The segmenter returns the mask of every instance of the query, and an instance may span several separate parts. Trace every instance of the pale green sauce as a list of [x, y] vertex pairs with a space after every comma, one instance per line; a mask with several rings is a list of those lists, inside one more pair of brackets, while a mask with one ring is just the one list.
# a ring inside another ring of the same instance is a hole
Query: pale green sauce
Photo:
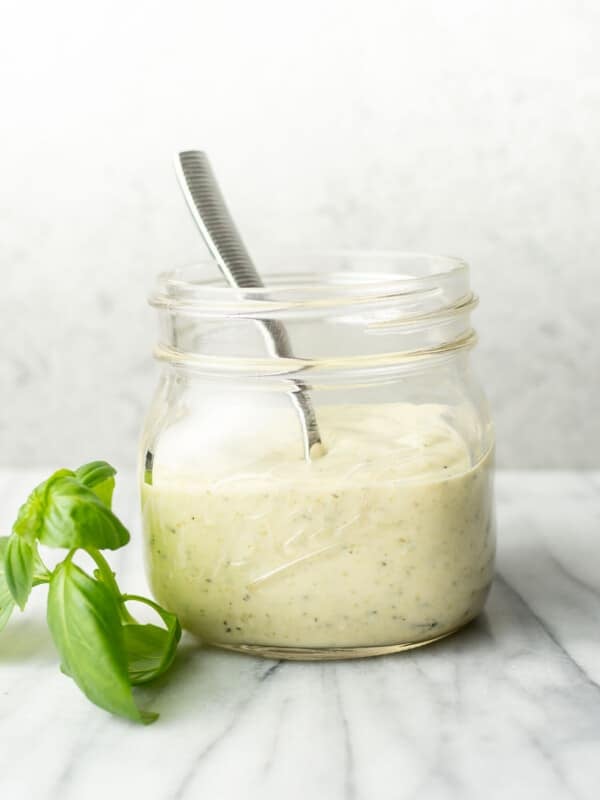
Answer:
[[358, 647], [414, 642], [435, 637], [464, 624], [481, 610], [492, 578], [494, 554], [491, 453], [473, 465], [464, 441], [444, 420], [444, 407], [429, 405], [388, 404], [375, 406], [340, 406], [319, 408], [319, 421], [327, 454], [309, 464], [300, 461], [288, 437], [298, 433], [272, 429], [272, 439], [261, 441], [261, 454], [249, 462], [241, 455], [228, 466], [215, 456], [213, 473], [209, 463], [191, 470], [172, 461], [164, 467], [158, 459], [151, 485], [143, 485], [143, 511], [150, 581], [158, 601], [179, 615], [183, 626], [210, 642], [308, 647]]

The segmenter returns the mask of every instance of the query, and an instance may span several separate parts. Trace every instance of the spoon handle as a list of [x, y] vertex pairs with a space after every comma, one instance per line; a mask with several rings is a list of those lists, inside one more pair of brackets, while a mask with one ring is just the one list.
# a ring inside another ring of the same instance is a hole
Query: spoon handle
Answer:
[[189, 208], [211, 254], [215, 259], [230, 285], [242, 288], [261, 288], [263, 284], [226, 205], [206, 154], [201, 151], [187, 151], [179, 153], [176, 163], [176, 169], [179, 181]]
[[[241, 288], [260, 288], [264, 286], [231, 216], [205, 153], [201, 151], [183, 151], [176, 160], [176, 170], [178, 179], [189, 208], [210, 252], [230, 285]], [[294, 381], [296, 389], [289, 395], [297, 411], [302, 429], [305, 459], [311, 460], [311, 447], [322, 443], [313, 406], [305, 387], [299, 381]], [[265, 333], [267, 343], [274, 354], [283, 357], [293, 357], [289, 336], [284, 325], [279, 320], [263, 319], [258, 321]]]

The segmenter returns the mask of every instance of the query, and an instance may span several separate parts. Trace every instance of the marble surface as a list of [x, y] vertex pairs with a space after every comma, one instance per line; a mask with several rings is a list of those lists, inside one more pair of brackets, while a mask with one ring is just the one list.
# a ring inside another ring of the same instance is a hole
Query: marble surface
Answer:
[[80, 463], [102, 456], [115, 463], [133, 465], [140, 422], [156, 380], [151, 357], [156, 322], [144, 299], [158, 272], [194, 261], [205, 252], [175, 181], [172, 153], [193, 146], [207, 150], [250, 251], [276, 248], [284, 271], [290, 249], [350, 248], [418, 250], [462, 256], [473, 266], [473, 285], [482, 302], [473, 319], [479, 334], [478, 367], [498, 424], [498, 463], [508, 468], [600, 468], [598, 271], [600, 171], [600, 3], [588, 0], [482, 2], [478, 0], [305, 0], [301, 3], [261, 0], [234, 3], [176, 1], [144, 3], [143, 36], [138, 5], [120, 0], [36, 2], [34, 26], [30, 2], [8, 2], [0, 30], [3, 142], [0, 152], [0, 388], [0, 465]]
[[[199, 649], [185, 639], [171, 675], [140, 693], [140, 701], [162, 714], [156, 725], [144, 729], [114, 718], [90, 705], [60, 672], [44, 623], [41, 595], [21, 618], [17, 613], [0, 638], [0, 797], [12, 800], [134, 798], [147, 800], [244, 799], [379, 800], [516, 800], [597, 800], [600, 788], [600, 472], [506, 472], [498, 476], [499, 542], [498, 572], [485, 613], [466, 630], [429, 648], [377, 659], [339, 663], [282, 663]], [[19, 502], [43, 472], [3, 470], [0, 474], [0, 522], [7, 527]], [[133, 542], [115, 561], [123, 586], [143, 590], [138, 542]], [[137, 530], [134, 486], [125, 478], [116, 499], [117, 512]]]

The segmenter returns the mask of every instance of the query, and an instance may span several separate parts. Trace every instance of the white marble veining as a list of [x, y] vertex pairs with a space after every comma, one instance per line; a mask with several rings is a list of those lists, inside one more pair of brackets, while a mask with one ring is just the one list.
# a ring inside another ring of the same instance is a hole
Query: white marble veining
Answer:
[[482, 2], [478, 0], [331, 0], [220, 2], [145, 2], [142, 18], [137, 3], [55, 0], [35, 3], [35, 26], [30, 3], [9, 2], [0, 27], [0, 73], [3, 77], [0, 215], [0, 384], [2, 396], [0, 464], [26, 466], [58, 461], [81, 463], [99, 456], [132, 466], [141, 417], [155, 382], [151, 354], [156, 329], [144, 299], [158, 271], [191, 262], [205, 252], [177, 188], [170, 160], [177, 148], [206, 148], [252, 252], [274, 247], [282, 252], [282, 270], [288, 248], [394, 248], [460, 255], [473, 265], [473, 286], [482, 299], [473, 321], [480, 334], [479, 365], [498, 426], [498, 460], [506, 468], [598, 468], [600, 451], [598, 278], [600, 166], [600, 3], [588, 0]]
[[[17, 614], [0, 637], [0, 797], [12, 800], [93, 800], [106, 797], [166, 800], [285, 798], [292, 800], [520, 800], [597, 800], [600, 778], [600, 472], [508, 472], [498, 477], [499, 537], [498, 574], [484, 615], [466, 630], [436, 645], [399, 655], [363, 661], [319, 664], [282, 663], [199, 649], [186, 639], [171, 673], [158, 684], [139, 693], [144, 703], [162, 714], [158, 723], [145, 729], [114, 718], [90, 705], [59, 670], [43, 619], [42, 597], [21, 617]], [[44, 473], [5, 471], [0, 474], [0, 521], [6, 526], [34, 480]], [[138, 567], [139, 551], [135, 541], [115, 558], [123, 585], [143, 589], [145, 583]], [[126, 479], [116, 501], [118, 513], [137, 530], [133, 483]]]

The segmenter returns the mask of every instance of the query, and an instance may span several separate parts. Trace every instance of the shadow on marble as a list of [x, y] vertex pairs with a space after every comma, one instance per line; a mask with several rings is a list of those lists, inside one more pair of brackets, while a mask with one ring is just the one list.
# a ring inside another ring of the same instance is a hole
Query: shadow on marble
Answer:
[[19, 619], [19, 612], [15, 611], [7, 626], [0, 634], [0, 664], [10, 664], [35, 659], [39, 661], [57, 661], [58, 657], [52, 642], [45, 619], [33, 617]]
[[265, 692], [267, 682], [283, 670], [287, 681], [297, 679], [301, 682], [317, 680], [322, 681], [341, 672], [351, 674], [371, 669], [377, 663], [381, 668], [393, 661], [414, 668], [423, 659], [464, 657], [465, 653], [491, 649], [494, 645], [488, 614], [485, 610], [478, 618], [450, 637], [420, 648], [389, 655], [360, 659], [316, 662], [280, 661], [203, 646], [190, 635], [185, 634], [171, 670], [151, 686], [137, 689], [141, 703], [160, 712], [162, 720], [196, 717], [221, 711], [227, 706], [237, 713], [249, 704], [257, 691]]
[[566, 530], [564, 542], [548, 542], [539, 539], [521, 542], [518, 549], [513, 548], [502, 553], [499, 562], [500, 571], [507, 584], [518, 583], [525, 579], [531, 591], [535, 591], [536, 598], [542, 604], [553, 601], [559, 584], [569, 584], [575, 589], [594, 595], [600, 600], [600, 571], [596, 568], [600, 557], [599, 540], [595, 537], [576, 537]]
[[148, 687], [139, 687], [137, 692], [141, 702], [158, 711], [163, 719], [179, 719], [204, 713], [209, 709], [222, 709], [234, 702], [238, 704], [257, 687], [279, 662], [220, 650], [203, 646], [189, 634], [185, 633], [170, 671]]

